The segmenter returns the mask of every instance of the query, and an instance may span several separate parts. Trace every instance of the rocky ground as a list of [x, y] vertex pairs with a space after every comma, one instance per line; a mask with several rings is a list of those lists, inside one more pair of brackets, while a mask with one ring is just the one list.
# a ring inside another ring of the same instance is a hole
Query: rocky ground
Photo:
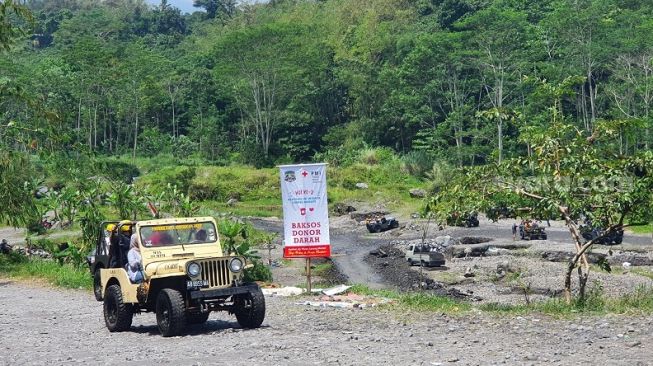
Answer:
[[653, 316], [635, 317], [620, 316], [582, 317], [561, 320], [535, 315], [512, 317], [501, 317], [475, 312], [460, 316], [429, 313], [416, 313], [379, 308], [351, 309], [318, 308], [297, 304], [298, 298], [267, 297], [267, 315], [262, 328], [254, 330], [241, 330], [234, 319], [226, 314], [215, 313], [205, 325], [189, 327], [187, 335], [167, 339], [158, 335], [153, 314], [136, 315], [131, 331], [120, 333], [109, 333], [104, 326], [101, 305], [86, 291], [52, 289], [0, 280], [0, 365], [70, 365], [74, 364], [137, 365], [210, 365], [226, 363], [233, 365], [376, 365], [383, 364], [408, 365], [592, 365], [649, 365], [653, 356], [651, 348]]
[[[254, 364], [269, 365], [376, 365], [384, 363], [426, 365], [571, 365], [575, 364], [628, 365], [652, 365], [653, 318], [650, 314], [638, 315], [575, 316], [561, 319], [535, 314], [523, 316], [490, 314], [475, 310], [461, 314], [420, 313], [394, 307], [348, 308], [315, 307], [303, 304], [308, 300], [318, 300], [317, 296], [285, 297], [266, 297], [267, 315], [262, 328], [243, 331], [229, 314], [214, 313], [205, 325], [189, 327], [184, 337], [164, 338], [158, 334], [153, 313], [137, 315], [129, 332], [109, 334], [104, 325], [101, 303], [96, 302], [90, 292], [47, 288], [41, 285], [3, 280], [0, 272], [0, 365], [103, 364], [141, 365], [160, 364], [185, 365], [209, 365], [227, 362], [234, 365]], [[509, 220], [493, 224], [483, 220], [479, 228], [429, 229], [425, 239], [435, 241], [438, 236], [486, 238], [479, 244], [457, 244], [449, 246], [446, 268], [422, 270], [408, 266], [401, 252], [411, 241], [421, 240], [425, 223], [401, 217], [402, 228], [378, 234], [367, 234], [364, 225], [348, 216], [332, 217], [332, 246], [336, 271], [314, 281], [348, 282], [408, 290], [428, 286], [429, 291], [473, 302], [522, 303], [556, 296], [561, 288], [561, 258], [573, 249], [560, 223], [552, 223], [548, 241], [512, 242]], [[609, 254], [615, 270], [611, 274], [594, 271], [591, 279], [600, 280], [607, 295], [630, 292], [639, 285], [650, 286], [650, 279], [642, 271], [649, 271], [650, 237], [627, 235], [622, 246], [597, 248], [596, 255]], [[281, 260], [281, 245], [272, 250], [274, 280], [281, 285], [296, 286], [304, 283], [303, 262]], [[281, 230], [281, 220], [254, 220], [256, 226], [272, 231]], [[623, 261], [634, 259], [645, 266], [623, 267]], [[263, 258], [267, 259], [267, 251], [261, 251]]]
[[570, 319], [555, 319], [538, 315], [503, 317], [477, 312], [455, 315], [399, 311], [387, 308], [346, 309], [318, 308], [297, 304], [298, 298], [267, 297], [267, 315], [262, 328], [254, 330], [241, 330], [234, 319], [226, 314], [214, 313], [205, 325], [189, 327], [186, 336], [164, 338], [158, 335], [153, 314], [136, 315], [131, 330], [123, 333], [109, 333], [103, 323], [101, 303], [94, 301], [90, 292], [53, 289], [0, 280], [0, 365], [52, 365], [93, 364], [116, 365], [210, 365], [226, 363], [233, 365], [375, 365], [383, 364], [438, 365], [650, 365], [653, 358], [653, 317], [649, 315], [636, 317], [621, 316], [577, 317]]
[[[344, 283], [364, 283], [373, 288], [394, 288], [402, 290], [417, 290], [425, 288], [432, 293], [447, 295], [480, 303], [522, 304], [528, 302], [545, 300], [562, 295], [563, 275], [567, 260], [574, 252], [574, 246], [563, 222], [550, 221], [546, 228], [549, 240], [513, 240], [511, 229], [514, 220], [502, 220], [493, 223], [481, 217], [480, 227], [471, 228], [446, 227], [440, 229], [435, 224], [408, 217], [400, 217], [401, 228], [375, 234], [368, 233], [362, 220], [364, 216], [359, 210], [352, 215], [335, 216], [331, 218], [331, 232], [333, 261], [344, 278], [338, 278]], [[613, 270], [609, 273], [594, 265], [590, 277], [590, 288], [600, 289], [605, 296], [619, 296], [634, 292], [639, 288], [653, 286], [653, 247], [650, 236], [626, 233], [623, 244], [610, 246], [596, 245], [589, 257], [593, 263], [604, 257]], [[446, 267], [421, 269], [417, 266], [409, 266], [402, 255], [410, 243], [421, 243], [423, 237], [429, 243], [442, 242], [443, 238], [448, 237], [449, 245], [440, 249], [446, 253], [447, 259]], [[283, 285], [303, 285], [303, 261], [281, 261], [281, 244], [272, 255], [279, 265], [273, 268], [274, 280]], [[278, 232], [282, 231], [282, 221], [277, 219], [253, 220], [256, 227]], [[383, 248], [384, 255], [378, 255], [378, 248]]]

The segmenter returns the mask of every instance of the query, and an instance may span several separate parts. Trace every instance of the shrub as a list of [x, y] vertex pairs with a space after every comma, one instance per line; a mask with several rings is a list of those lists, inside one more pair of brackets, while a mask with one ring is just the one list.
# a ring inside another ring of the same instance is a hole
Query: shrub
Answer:
[[167, 190], [169, 186], [176, 186], [179, 191], [186, 193], [189, 189], [192, 181], [196, 174], [196, 170], [194, 167], [178, 166], [160, 168], [155, 174], [149, 174], [138, 181], [138, 184], [144, 186], [149, 186], [150, 190], [154, 192], [163, 192]]
[[417, 177], [426, 177], [426, 174], [429, 173], [434, 166], [434, 159], [432, 155], [424, 151], [412, 151], [405, 155], [401, 158], [402, 164], [402, 169], [407, 173]]
[[139, 169], [134, 165], [128, 162], [116, 159], [101, 159], [97, 160], [95, 169], [98, 174], [100, 174], [110, 180], [123, 182], [128, 184], [132, 182], [134, 177], [141, 175]]
[[272, 274], [270, 268], [262, 263], [261, 261], [257, 260], [252, 260], [253, 266], [244, 270], [244, 280], [247, 282], [252, 282], [256, 281], [265, 282], [272, 282]]

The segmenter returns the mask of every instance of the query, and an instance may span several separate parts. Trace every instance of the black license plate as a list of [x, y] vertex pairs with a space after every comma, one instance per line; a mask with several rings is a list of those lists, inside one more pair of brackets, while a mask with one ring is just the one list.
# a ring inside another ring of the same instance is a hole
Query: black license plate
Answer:
[[195, 288], [208, 287], [208, 280], [188, 280], [187, 283], [187, 288]]

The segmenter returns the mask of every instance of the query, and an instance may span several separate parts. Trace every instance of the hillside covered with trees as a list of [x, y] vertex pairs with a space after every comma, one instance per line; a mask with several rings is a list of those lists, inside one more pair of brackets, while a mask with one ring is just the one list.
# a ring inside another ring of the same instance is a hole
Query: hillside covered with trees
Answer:
[[179, 157], [194, 156], [219, 165], [235, 162], [269, 167], [276, 163], [321, 160], [343, 165], [362, 147], [388, 147], [409, 160], [428, 166], [439, 160], [458, 166], [479, 165], [531, 153], [521, 137], [547, 129], [554, 120], [562, 120], [590, 133], [599, 122], [618, 126], [609, 147], [616, 154], [627, 156], [649, 148], [652, 142], [653, 72], [653, 5], [646, 1], [618, 0], [279, 0], [256, 4], [241, 4], [232, 0], [195, 1], [201, 11], [186, 15], [163, 1], [155, 7], [138, 0], [90, 1], [86, 0], [26, 1], [34, 22], [11, 15], [25, 31], [7, 52], [0, 54], [0, 144], [3, 149], [33, 153], [63, 151], [74, 151], [104, 155], [153, 156], [164, 152]]

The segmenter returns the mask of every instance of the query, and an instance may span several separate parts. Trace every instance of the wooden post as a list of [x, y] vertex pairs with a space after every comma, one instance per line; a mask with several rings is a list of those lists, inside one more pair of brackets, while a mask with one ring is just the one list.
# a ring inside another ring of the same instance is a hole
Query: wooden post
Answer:
[[306, 264], [307, 282], [307, 291], [310, 295], [312, 289], [311, 288], [311, 259], [310, 257], [306, 259]]

